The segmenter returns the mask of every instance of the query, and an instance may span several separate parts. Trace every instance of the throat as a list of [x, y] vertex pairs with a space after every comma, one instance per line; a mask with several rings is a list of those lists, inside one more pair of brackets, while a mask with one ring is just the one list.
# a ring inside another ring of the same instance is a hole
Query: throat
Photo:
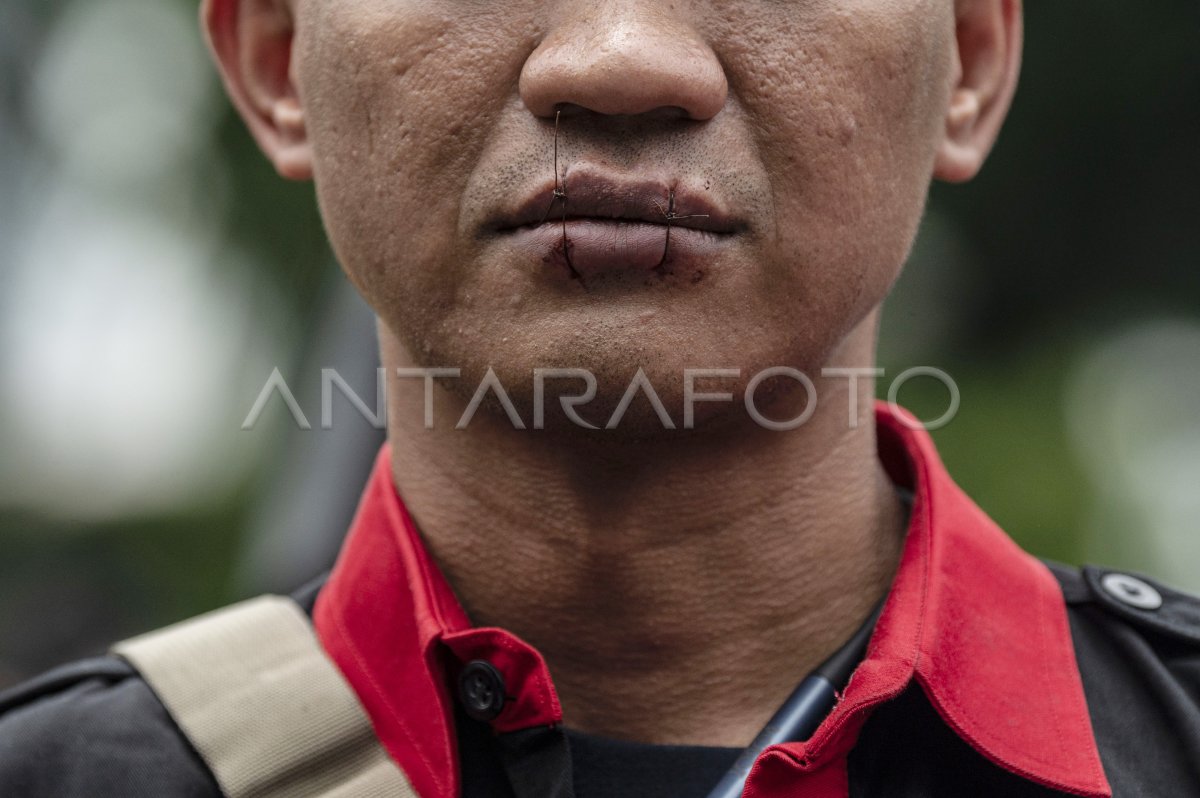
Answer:
[[437, 554], [475, 624], [506, 628], [539, 650], [549, 665], [568, 726], [585, 733], [644, 743], [739, 747], [748, 744], [800, 680], [850, 637], [886, 592], [899, 558], [907, 514], [889, 482], [879, 473], [859, 495], [841, 495], [837, 508], [816, 514], [787, 502], [740, 507], [741, 523], [724, 516], [719, 524], [692, 523], [626, 528], [613, 525], [556, 534], [526, 535], [507, 549], [515, 563], [482, 569], [462, 550], [440, 546]]

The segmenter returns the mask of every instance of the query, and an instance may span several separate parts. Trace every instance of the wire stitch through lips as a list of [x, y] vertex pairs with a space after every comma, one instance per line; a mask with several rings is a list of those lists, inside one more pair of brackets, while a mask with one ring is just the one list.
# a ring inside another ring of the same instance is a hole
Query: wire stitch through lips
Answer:
[[[559, 171], [559, 143], [561, 110], [556, 110], [553, 146], [553, 161], [554, 183], [550, 203], [538, 224], [545, 224], [558, 201], [562, 200], [561, 231], [561, 243], [564, 259], [573, 278], [580, 280], [581, 284], [586, 285], [573, 263], [570, 256], [571, 243], [567, 233], [568, 197], [565, 187], [565, 179]], [[672, 187], [668, 192], [666, 211], [656, 200], [654, 204], [666, 222], [665, 239], [662, 257], [654, 269], [661, 271], [668, 261], [670, 248], [672, 223], [683, 219], [708, 218], [710, 214], [692, 214], [680, 215], [675, 211], [676, 192]]]
[[565, 181], [561, 178], [558, 163], [558, 146], [561, 110], [556, 111], [553, 152], [554, 186], [550, 204], [539, 225], [543, 223], [549, 216], [556, 202], [561, 198], [563, 206], [561, 222], [562, 228], [562, 235], [561, 242], [564, 258], [573, 278], [577, 279], [586, 286], [581, 276], [574, 266], [570, 256], [570, 243], [566, 228], [568, 200], [565, 188]]

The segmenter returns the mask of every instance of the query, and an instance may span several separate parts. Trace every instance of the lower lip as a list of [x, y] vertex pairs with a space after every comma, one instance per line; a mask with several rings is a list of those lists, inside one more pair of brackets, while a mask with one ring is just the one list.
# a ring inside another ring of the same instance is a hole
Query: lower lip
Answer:
[[564, 222], [547, 222], [538, 226], [511, 231], [512, 241], [520, 249], [585, 280], [607, 273], [669, 270], [686, 266], [701, 266], [716, 250], [728, 235], [676, 226], [670, 227], [669, 241], [667, 225], [632, 222], [615, 222], [587, 219], [575, 219]]

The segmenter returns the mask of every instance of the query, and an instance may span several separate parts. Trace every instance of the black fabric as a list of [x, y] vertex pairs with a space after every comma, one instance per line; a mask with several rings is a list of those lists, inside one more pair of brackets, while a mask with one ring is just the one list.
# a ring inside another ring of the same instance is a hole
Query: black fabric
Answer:
[[572, 753], [562, 728], [542, 726], [496, 735], [494, 740], [510, 784], [517, 798], [576, 798], [572, 767]]
[[101, 657], [72, 664], [0, 695], [0, 796], [19, 798], [133, 798], [219, 798], [220, 792], [208, 769], [182, 735], [152, 691], [130, 666], [115, 657]]
[[[866, 724], [849, 758], [848, 765], [851, 798], [886, 796], [890, 798], [1051, 798], [1064, 794], [1041, 787], [996, 766], [979, 754], [960, 738], [943, 722], [929, 703], [920, 687], [913, 684], [898, 698], [876, 710]], [[1181, 793], [1161, 793], [1165, 795], [1185, 795]]]
[[[1106, 571], [1051, 566], [1063, 587], [1082, 679], [1102, 760], [1116, 798], [1200, 798], [1200, 599], [1147, 581], [1162, 593], [1165, 604], [1156, 610], [1137, 610], [1107, 594], [1099, 585]], [[0, 695], [0, 797], [31, 798], [220, 798], [216, 783], [143, 680], [121, 660], [106, 656], [64, 666]], [[849, 760], [850, 795], [856, 798], [1000, 798], [1045, 798], [1061, 794], [1036, 785], [991, 763], [958, 738], [940, 719], [917, 686], [871, 715]], [[699, 798], [737, 756], [732, 749], [676, 749], [617, 742], [568, 732], [576, 798]], [[458, 725], [464, 798], [514, 798], [491, 728], [461, 716]], [[321, 579], [292, 595], [310, 613]], [[1014, 689], [1036, 689], [1036, 685], [1014, 685]]]
[[[575, 798], [704, 798], [738, 756], [740, 749], [636, 744], [565, 730], [565, 739], [558, 730], [536, 729], [533, 736], [495, 735], [488, 724], [471, 719], [459, 708], [455, 711], [461, 760], [462, 794], [464, 798], [547, 798], [566, 788], [557, 781], [561, 775], [573, 773], [571, 784]], [[524, 745], [543, 749], [540, 756], [526, 759], [523, 767], [506, 766], [508, 755]], [[561, 758], [563, 753], [571, 759], [565, 766]], [[521, 787], [514, 791], [513, 782]]]
[[1140, 577], [1161, 593], [1165, 603], [1156, 610], [1140, 610], [1118, 601], [1099, 585], [1106, 570], [1088, 567], [1083, 572], [1057, 565], [1054, 569], [1067, 594], [1072, 635], [1099, 751], [1116, 798], [1148, 796], [1200, 796], [1200, 598], [1172, 590], [1145, 577]]
[[[180, 731], [150, 687], [128, 663], [115, 656], [101, 656], [63, 666], [0, 694], [0, 797], [9, 798], [221, 798], [221, 791], [208, 768]], [[291, 595], [310, 614], [324, 576]]]
[[[1090, 567], [1083, 570], [1048, 563], [1063, 588], [1075, 650], [1099, 752], [1115, 798], [1200, 798], [1200, 598], [1175, 591], [1140, 576], [1164, 596], [1162, 608], [1141, 611], [1114, 598], [1099, 583], [1106, 571]], [[958, 738], [940, 719], [919, 688], [914, 686], [898, 699], [874, 712], [849, 760], [851, 798], [950, 796], [1040, 798], [1064, 793], [1035, 785], [991, 763]], [[1014, 685], [1012, 689], [1031, 689], [1031, 685]]]
[[459, 702], [455, 702], [456, 708], [456, 726], [460, 759], [460, 781], [463, 798], [518, 798], [510, 784], [500, 749], [496, 744], [495, 735], [490, 725], [467, 717]]
[[666, 798], [704, 798], [733, 764], [743, 749], [717, 747], [645, 745], [567, 731], [573, 755], [577, 798]]

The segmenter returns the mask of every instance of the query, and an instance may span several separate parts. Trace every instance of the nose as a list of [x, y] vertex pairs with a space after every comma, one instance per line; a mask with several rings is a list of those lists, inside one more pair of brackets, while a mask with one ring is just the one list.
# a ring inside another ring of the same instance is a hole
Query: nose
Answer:
[[[524, 64], [518, 85], [523, 104], [538, 117], [553, 117], [556, 110], [578, 107], [604, 115], [660, 114], [669, 117], [708, 121], [725, 105], [728, 85], [723, 68], [714, 52], [693, 26], [665, 4], [635, 0], [601, 3], [583, 1], [560, 4], [561, 16]], [[686, 1], [671, 6], [687, 7]]]

